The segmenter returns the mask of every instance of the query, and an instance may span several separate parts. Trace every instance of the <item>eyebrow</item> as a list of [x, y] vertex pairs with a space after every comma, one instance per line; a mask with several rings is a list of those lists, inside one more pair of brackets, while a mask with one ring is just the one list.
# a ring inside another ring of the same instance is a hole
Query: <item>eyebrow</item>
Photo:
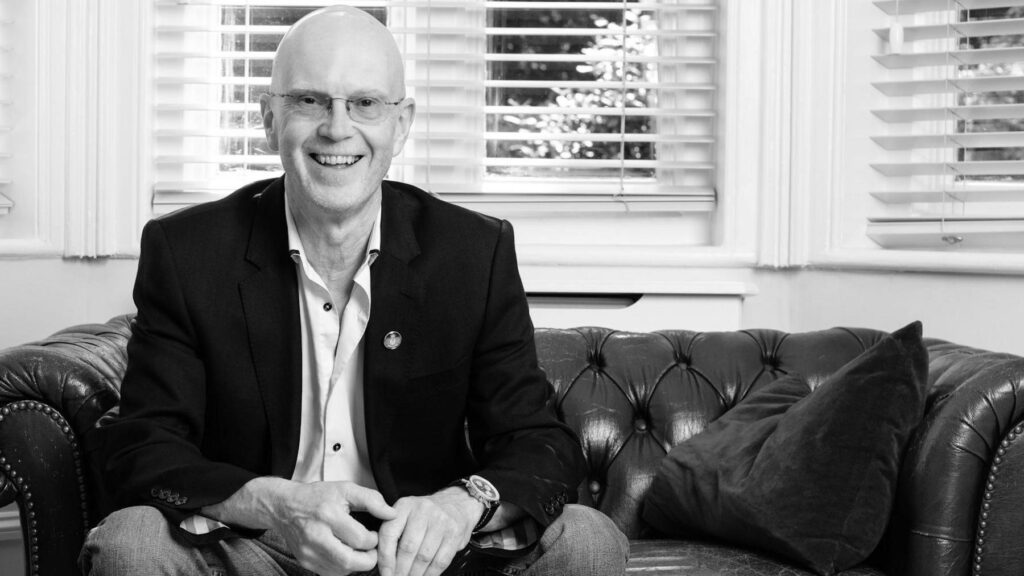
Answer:
[[[343, 97], [350, 100], [359, 97], [371, 97], [383, 100], [388, 102], [389, 97], [382, 91], [371, 89], [363, 91], [357, 90]], [[333, 97], [329, 94], [320, 90], [309, 88], [293, 88], [283, 93], [291, 95], [298, 94], [308, 94], [326, 97]], [[342, 96], [333, 96], [336, 98], [342, 98]]]

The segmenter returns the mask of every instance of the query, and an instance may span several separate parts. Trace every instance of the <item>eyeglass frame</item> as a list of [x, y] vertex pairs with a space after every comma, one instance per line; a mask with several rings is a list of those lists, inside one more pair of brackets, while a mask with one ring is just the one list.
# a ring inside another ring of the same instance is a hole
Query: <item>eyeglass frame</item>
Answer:
[[346, 114], [351, 121], [366, 125], [376, 125], [385, 121], [391, 108], [385, 108], [385, 114], [381, 115], [378, 119], [371, 121], [355, 118], [352, 115], [351, 103], [363, 99], [370, 99], [375, 100], [387, 106], [398, 106], [407, 100], [407, 98], [403, 98], [397, 101], [392, 102], [373, 96], [360, 96], [356, 98], [335, 97], [330, 95], [313, 91], [307, 91], [295, 93], [283, 93], [265, 92], [268, 96], [286, 98], [299, 98], [304, 96], [319, 97], [326, 99], [329, 103], [325, 110], [328, 114], [334, 110], [334, 100], [343, 100], [345, 103]]

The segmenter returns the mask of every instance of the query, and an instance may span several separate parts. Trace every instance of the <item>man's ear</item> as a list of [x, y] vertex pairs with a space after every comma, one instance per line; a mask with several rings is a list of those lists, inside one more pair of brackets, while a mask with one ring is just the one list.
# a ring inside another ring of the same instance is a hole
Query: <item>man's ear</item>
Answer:
[[412, 124], [415, 116], [415, 102], [413, 98], [406, 98], [399, 106], [400, 108], [395, 128], [393, 143], [393, 156], [397, 156], [402, 151], [410, 133]]
[[265, 93], [260, 96], [260, 105], [265, 135], [269, 149], [274, 152], [278, 151], [278, 144], [276, 132], [274, 129], [274, 113], [271, 104], [271, 96]]

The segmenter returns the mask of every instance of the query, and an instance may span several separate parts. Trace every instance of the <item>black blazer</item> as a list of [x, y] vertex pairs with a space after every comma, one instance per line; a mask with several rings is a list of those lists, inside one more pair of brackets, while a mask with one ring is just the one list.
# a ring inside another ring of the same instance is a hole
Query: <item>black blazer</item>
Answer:
[[[283, 178], [254, 183], [219, 201], [193, 207], [149, 222], [145, 227], [134, 294], [138, 315], [128, 349], [128, 368], [123, 383], [119, 418], [96, 431], [104, 457], [107, 483], [118, 507], [146, 504], [160, 508], [174, 524], [205, 506], [221, 502], [255, 476], [291, 477], [297, 456], [301, 395], [300, 336], [296, 272], [288, 253]], [[411, 186], [385, 181], [383, 188], [380, 255], [371, 267], [371, 313], [365, 335], [364, 389], [368, 450], [375, 481], [386, 500], [431, 493], [466, 474], [480, 473], [494, 483], [505, 500], [516, 504], [545, 526], [558, 516], [564, 503], [573, 500], [585, 466], [577, 438], [556, 417], [552, 392], [537, 364], [532, 326], [516, 262], [511, 225], [449, 204]], [[402, 334], [401, 346], [392, 350], [382, 344], [391, 330]]]

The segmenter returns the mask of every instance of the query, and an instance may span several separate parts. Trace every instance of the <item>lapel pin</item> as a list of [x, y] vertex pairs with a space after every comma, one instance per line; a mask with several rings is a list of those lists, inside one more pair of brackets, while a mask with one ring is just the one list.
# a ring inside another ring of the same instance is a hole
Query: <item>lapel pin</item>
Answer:
[[402, 337], [400, 333], [396, 331], [389, 331], [384, 338], [383, 343], [385, 347], [390, 350], [394, 350], [401, 346], [402, 341]]

